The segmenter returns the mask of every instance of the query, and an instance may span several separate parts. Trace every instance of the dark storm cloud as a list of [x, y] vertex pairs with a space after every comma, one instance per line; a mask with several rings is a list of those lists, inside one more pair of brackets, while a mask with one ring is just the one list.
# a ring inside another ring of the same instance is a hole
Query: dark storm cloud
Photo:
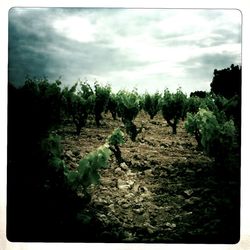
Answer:
[[19, 85], [23, 83], [25, 75], [43, 76], [47, 75], [46, 68], [50, 60], [50, 55], [49, 46], [54, 39], [51, 33], [50, 27], [47, 25], [47, 21], [42, 11], [25, 11], [25, 12], [21, 9], [14, 9], [16, 8], [10, 10], [9, 17], [9, 81]]
[[[107, 72], [111, 72], [114, 70], [122, 70], [126, 64], [126, 68], [138, 67], [144, 64], [143, 62], [137, 62], [133, 60], [123, 51], [116, 48], [108, 47], [100, 40], [94, 43], [83, 43], [68, 38], [57, 33], [52, 27], [50, 22], [55, 16], [59, 16], [63, 17], [72, 12], [81, 13], [78, 9], [55, 9], [26, 9], [24, 13], [21, 9], [11, 9], [9, 17], [9, 81], [18, 85], [22, 84], [26, 75], [41, 77], [46, 76], [55, 79], [60, 76], [71, 75], [77, 80], [81, 75], [94, 74], [101, 74]], [[86, 9], [83, 14], [90, 14], [94, 11]], [[108, 13], [108, 10], [103, 11]]]

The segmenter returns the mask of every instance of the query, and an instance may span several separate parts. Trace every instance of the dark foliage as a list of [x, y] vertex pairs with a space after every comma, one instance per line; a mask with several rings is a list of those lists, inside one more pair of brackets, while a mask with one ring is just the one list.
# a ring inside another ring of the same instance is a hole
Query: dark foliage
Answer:
[[196, 97], [205, 98], [207, 96], [207, 92], [203, 91], [195, 91], [190, 93], [190, 97]]
[[210, 85], [211, 87], [211, 91], [215, 93], [217, 95], [221, 95], [229, 99], [235, 96], [235, 95], [240, 96], [241, 96], [241, 67], [237, 65], [235, 66], [232, 64], [230, 68], [228, 68], [220, 70], [215, 69], [213, 79]]
[[76, 128], [76, 133], [79, 137], [81, 130], [86, 124], [88, 117], [92, 112], [94, 107], [94, 102], [95, 100], [94, 93], [88, 83], [84, 82], [85, 83], [80, 83], [80, 91], [77, 92], [77, 89], [78, 83], [77, 83], [70, 88], [66, 87], [64, 88], [62, 92], [64, 99], [65, 112], [67, 116], [71, 118]]
[[113, 119], [116, 120], [118, 111], [118, 104], [115, 94], [111, 93], [109, 98], [107, 107], [106, 111], [108, 111], [109, 110], [111, 114]]
[[218, 105], [222, 99], [220, 96], [224, 97], [227, 99], [223, 104], [223, 110], [228, 118], [232, 118], [233, 119], [237, 129], [237, 139], [240, 146], [240, 140], [241, 128], [241, 79], [242, 69], [240, 66], [232, 64], [230, 68], [227, 68], [220, 70], [215, 69], [213, 79], [210, 85], [211, 87], [211, 92], [216, 93], [216, 100]]
[[164, 118], [167, 122], [172, 128], [172, 133], [175, 134], [177, 133], [177, 127], [179, 120], [185, 116], [187, 99], [185, 94], [179, 88], [175, 94], [170, 93], [168, 89], [167, 88], [164, 92], [164, 96], [163, 94], [161, 109], [162, 107], [162, 114]]
[[102, 114], [105, 110], [109, 102], [109, 98], [111, 90], [110, 86], [102, 86], [96, 83], [95, 86], [95, 102], [94, 109], [96, 125], [99, 127], [100, 126], [100, 122], [102, 119]]
[[130, 93], [125, 91], [121, 91], [117, 93], [118, 111], [118, 115], [122, 118], [122, 122], [123, 122], [127, 133], [130, 137], [132, 141], [135, 141], [137, 136], [141, 131], [136, 126], [133, 121], [136, 117], [141, 109], [140, 97], [137, 92], [134, 91]]
[[23, 87], [18, 89], [9, 84], [8, 91], [8, 156], [7, 179], [7, 238], [11, 241], [76, 241], [86, 236], [90, 241], [94, 234], [90, 234], [91, 228], [86, 229], [82, 223], [80, 223], [76, 217], [79, 207], [84, 208], [86, 201], [81, 199], [73, 193], [65, 183], [63, 172], [51, 167], [51, 158], [55, 152], [60, 156], [61, 153], [59, 145], [55, 143], [53, 151], [48, 151], [43, 142], [51, 129], [57, 126], [60, 121], [61, 108], [59, 82], [50, 84], [45, 80], [39, 81], [28, 79]]
[[156, 114], [160, 111], [161, 106], [161, 96], [157, 91], [156, 93], [151, 95], [147, 93], [144, 97], [143, 109], [150, 115], [150, 119], [153, 119]]

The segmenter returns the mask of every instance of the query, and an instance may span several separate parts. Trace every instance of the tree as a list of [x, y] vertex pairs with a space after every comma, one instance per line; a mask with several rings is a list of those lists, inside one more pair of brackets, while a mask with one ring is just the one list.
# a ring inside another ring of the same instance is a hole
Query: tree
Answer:
[[221, 70], [214, 69], [214, 75], [212, 81], [210, 85], [211, 87], [211, 91], [218, 95], [221, 95], [229, 99], [235, 96], [236, 95], [241, 96], [241, 67], [237, 65], [232, 64], [230, 68], [226, 68]]
[[130, 137], [132, 141], [135, 141], [137, 136], [140, 131], [141, 130], [137, 130], [137, 128], [133, 121], [136, 117], [141, 109], [140, 101], [141, 102], [139, 95], [136, 91], [131, 92], [123, 91], [119, 91], [117, 95], [118, 109], [119, 117], [120, 115], [125, 126], [127, 134], [129, 134]]
[[161, 94], [158, 93], [160, 92], [157, 92], [151, 95], [148, 93], [147, 92], [144, 96], [143, 105], [143, 109], [150, 115], [150, 119], [153, 119], [156, 114], [157, 114], [161, 107]]
[[109, 102], [109, 99], [111, 91], [111, 87], [107, 85], [108, 86], [102, 86], [96, 83], [95, 84], [95, 103], [94, 107], [95, 119], [97, 127], [101, 126], [100, 125], [100, 120], [102, 120], [102, 114], [105, 110]]
[[179, 88], [175, 94], [170, 93], [168, 89], [166, 89], [163, 96], [162, 101], [162, 114], [164, 118], [167, 122], [172, 128], [172, 133], [175, 134], [177, 133], [177, 125], [179, 121], [184, 115], [186, 108], [186, 102], [187, 98], [185, 94]]
[[114, 120], [116, 120], [117, 115], [118, 111], [118, 104], [116, 96], [114, 93], [110, 93], [109, 99], [107, 107], [107, 111], [109, 110]]
[[84, 83], [80, 83], [80, 89], [77, 93], [77, 89], [78, 83], [77, 83], [70, 88], [66, 87], [63, 90], [63, 94], [65, 102], [65, 106], [68, 114], [72, 117], [73, 123], [75, 124], [76, 128], [76, 135], [80, 135], [82, 127], [84, 127], [86, 124], [88, 116], [92, 113], [94, 105], [95, 99], [94, 93], [93, 92], [89, 84], [85, 82]]
[[62, 105], [63, 97], [61, 89], [61, 81], [59, 80], [55, 80], [57, 81], [51, 83], [46, 79], [42, 79], [44, 80], [40, 80], [37, 84], [38, 85], [39, 97], [39, 104], [41, 107], [40, 114], [38, 114], [44, 118], [42, 119], [47, 119], [49, 124], [56, 126], [57, 125], [61, 123], [63, 113], [63, 109]]
[[194, 96], [190, 96], [187, 100], [186, 106], [186, 110], [189, 114], [190, 113], [194, 114], [198, 112], [200, 105], [201, 107], [202, 99], [200, 97], [196, 96], [192, 95]]

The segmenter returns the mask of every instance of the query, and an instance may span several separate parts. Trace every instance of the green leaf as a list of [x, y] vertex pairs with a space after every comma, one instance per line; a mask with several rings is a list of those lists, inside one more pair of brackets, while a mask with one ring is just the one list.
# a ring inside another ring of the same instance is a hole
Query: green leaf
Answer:
[[69, 182], [69, 183], [74, 184], [77, 182], [78, 176], [78, 172], [76, 171], [69, 171], [66, 176], [67, 176], [67, 178]]
[[119, 145], [124, 144], [125, 140], [124, 139], [124, 133], [118, 128], [116, 128], [113, 132], [108, 138], [108, 144], [111, 145]]

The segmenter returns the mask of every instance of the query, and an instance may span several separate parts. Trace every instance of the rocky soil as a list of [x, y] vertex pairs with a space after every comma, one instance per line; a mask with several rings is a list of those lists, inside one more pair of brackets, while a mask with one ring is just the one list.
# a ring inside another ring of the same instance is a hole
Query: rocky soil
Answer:
[[[125, 144], [121, 146], [122, 155], [124, 162], [118, 165], [113, 156], [110, 162], [110, 166], [106, 169], [102, 170], [100, 184], [90, 188], [91, 200], [87, 210], [91, 212], [100, 225], [97, 229], [98, 238], [100, 242], [136, 242], [199, 243], [208, 243], [229, 242], [237, 238], [239, 191], [239, 182], [233, 178], [225, 180], [217, 175], [213, 160], [204, 155], [201, 151], [197, 151], [197, 144], [194, 138], [186, 133], [183, 121], [179, 124], [176, 135], [172, 135], [171, 129], [159, 114], [151, 121], [146, 114], [142, 113], [136, 119], [135, 123], [139, 126], [143, 125], [143, 131], [138, 136], [136, 142], [132, 142], [127, 135]], [[76, 168], [80, 159], [85, 155], [103, 144], [114, 128], [120, 127], [124, 130], [120, 119], [115, 121], [107, 113], [101, 127], [97, 128], [94, 121], [89, 121], [79, 137], [74, 135], [74, 127], [65, 125], [62, 132], [65, 161], [72, 168]]]

